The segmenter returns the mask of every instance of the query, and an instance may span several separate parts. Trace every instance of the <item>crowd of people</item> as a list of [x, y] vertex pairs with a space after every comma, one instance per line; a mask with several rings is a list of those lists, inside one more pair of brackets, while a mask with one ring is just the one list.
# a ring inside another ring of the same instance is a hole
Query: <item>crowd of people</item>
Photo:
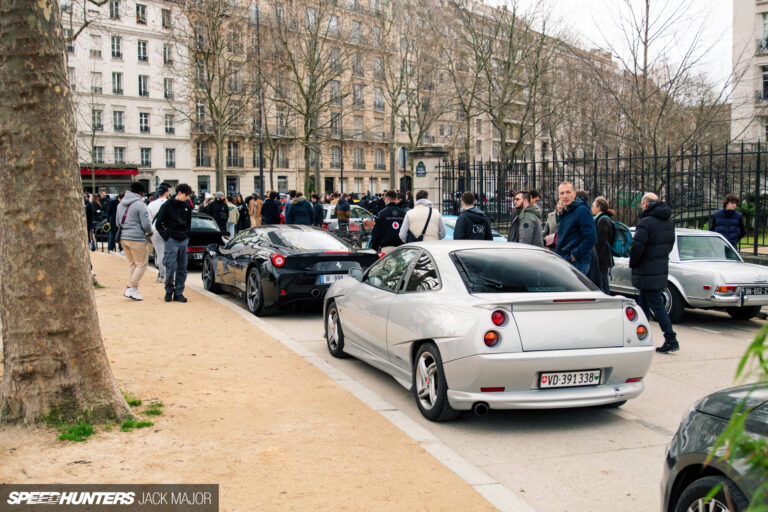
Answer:
[[[92, 236], [98, 225], [108, 234], [108, 251], [120, 250], [128, 260], [130, 280], [123, 295], [134, 300], [143, 300], [138, 288], [148, 263], [147, 240], [153, 244], [159, 273], [156, 281], [165, 283], [165, 301], [187, 302], [184, 293], [192, 210], [196, 209], [211, 216], [222, 231], [231, 237], [241, 230], [256, 226], [281, 223], [320, 226], [325, 222], [325, 205], [333, 205], [340, 232], [348, 228], [352, 200], [376, 216], [369, 247], [384, 254], [407, 242], [445, 239], [446, 229], [442, 215], [436, 211], [425, 190], [412, 193], [392, 190], [353, 198], [345, 193], [311, 194], [308, 199], [299, 191], [290, 191], [282, 201], [276, 191], [269, 192], [264, 200], [258, 192], [247, 196], [203, 193], [195, 195], [189, 185], [178, 184], [172, 197], [170, 185], [163, 183], [149, 197], [142, 182], [135, 182], [112, 200], [103, 189], [98, 195], [84, 196], [91, 248], [95, 249]], [[545, 218], [539, 203], [541, 196], [536, 189], [514, 191], [507, 241], [549, 248], [585, 275], [602, 291], [610, 294], [609, 273], [614, 264], [613, 244], [616, 238], [616, 214], [605, 197], [599, 195], [590, 203], [588, 192], [576, 189], [567, 180], [558, 186], [558, 204]], [[662, 291], [668, 284], [668, 257], [676, 240], [671, 208], [652, 193], [646, 193], [641, 200], [642, 211], [629, 247], [629, 266], [632, 271], [632, 283], [639, 291], [639, 304], [647, 316], [656, 318], [664, 334], [664, 344], [656, 350], [663, 353], [679, 350], [679, 343], [663, 304]], [[455, 224], [453, 238], [457, 240], [493, 240], [491, 224], [473, 192], [464, 192], [460, 198], [460, 212]], [[746, 232], [743, 215], [737, 210], [739, 197], [728, 193], [721, 208], [709, 219], [709, 229], [721, 233], [735, 248]]]

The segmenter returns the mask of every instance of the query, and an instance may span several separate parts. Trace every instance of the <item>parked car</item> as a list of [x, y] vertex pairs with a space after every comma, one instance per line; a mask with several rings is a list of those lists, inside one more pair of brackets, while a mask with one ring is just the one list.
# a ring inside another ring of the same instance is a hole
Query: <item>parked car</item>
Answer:
[[330, 204], [323, 204], [324, 218], [322, 228], [335, 233], [341, 238], [354, 247], [367, 247], [370, 241], [372, 231], [375, 221], [375, 216], [369, 211], [355, 204], [350, 204], [350, 214], [349, 229], [347, 233], [339, 232], [339, 226], [335, 208], [336, 205]]
[[324, 306], [325, 335], [329, 352], [337, 358], [349, 354], [388, 373], [414, 394], [418, 408], [427, 419], [438, 421], [455, 418], [462, 409], [484, 414], [490, 409], [562, 408], [601, 405], [618, 406], [640, 394], [654, 349], [646, 318], [633, 300], [603, 294], [582, 273], [548, 250], [521, 244], [500, 244], [489, 241], [433, 241], [402, 245], [364, 271], [356, 267], [349, 272], [354, 279], [343, 279], [333, 284], [326, 294]]
[[[729, 313], [733, 318], [743, 320], [752, 318], [758, 314], [762, 306], [768, 304], [768, 267], [745, 263], [737, 252], [724, 237], [717, 233], [708, 231], [678, 228], [676, 232], [676, 241], [669, 257], [669, 275], [668, 284], [662, 295], [666, 309], [672, 322], [680, 322], [685, 308], [720, 309]], [[611, 271], [610, 286], [613, 293], [635, 296], [639, 293], [632, 285], [628, 258], [615, 258], [615, 265]]]
[[[194, 265], [201, 265], [207, 248], [211, 244], [221, 244], [225, 241], [224, 236], [228, 236], [230, 233], [220, 231], [219, 226], [211, 216], [200, 212], [192, 211], [191, 228], [189, 245], [187, 250], [188, 256], [188, 267]], [[155, 258], [154, 247], [150, 244], [150, 257], [154, 262]]]
[[[677, 431], [667, 448], [662, 482], [663, 512], [696, 511], [703, 510], [740, 512], [746, 508], [759, 486], [764, 482], [756, 476], [749, 473], [749, 467], [745, 459], [730, 463], [717, 457], [708, 459], [715, 442], [725, 428], [736, 409], [743, 402], [748, 415], [745, 425], [745, 433], [756, 441], [768, 441], [768, 386], [764, 383], [753, 389], [754, 385], [747, 385], [716, 392], [702, 399], [685, 414]], [[716, 485], [724, 486], [706, 505], [705, 498]], [[728, 497], [724, 496], [727, 488]], [[724, 449], [718, 452], [722, 455]]]
[[[444, 215], [442, 216], [446, 231], [446, 237], [442, 240], [453, 240], [453, 236], [456, 222], [459, 216], [451, 215]], [[507, 242], [507, 238], [505, 237], [495, 229], [492, 228], [493, 240], [497, 242]]]
[[276, 313], [280, 306], [299, 301], [321, 301], [330, 284], [347, 276], [350, 269], [365, 269], [379, 258], [373, 250], [354, 250], [346, 243], [332, 234], [315, 227], [300, 225], [266, 225], [243, 230], [225, 245], [212, 244], [207, 249], [203, 263], [202, 278], [205, 289], [214, 292], [223, 290], [244, 298], [250, 312], [261, 317]]

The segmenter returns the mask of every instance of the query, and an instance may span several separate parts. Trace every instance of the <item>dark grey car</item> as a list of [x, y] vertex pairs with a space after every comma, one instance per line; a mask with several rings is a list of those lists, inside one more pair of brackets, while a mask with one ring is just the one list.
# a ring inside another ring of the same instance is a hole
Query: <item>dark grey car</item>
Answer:
[[[706, 510], [716, 512], [732, 511], [737, 512], [745, 509], [755, 492], [762, 483], [759, 478], [749, 473], [746, 461], [740, 460], [733, 464], [716, 457], [704, 464], [715, 442], [727, 425], [734, 412], [743, 400], [749, 413], [745, 426], [745, 432], [756, 438], [768, 439], [768, 383], [762, 383], [753, 389], [754, 385], [741, 386], [713, 393], [699, 401], [684, 417], [677, 432], [668, 446], [662, 482], [663, 512], [678, 512]], [[714, 487], [721, 483], [726, 492], [722, 489], [714, 496], [713, 500], [705, 505], [703, 500]]]

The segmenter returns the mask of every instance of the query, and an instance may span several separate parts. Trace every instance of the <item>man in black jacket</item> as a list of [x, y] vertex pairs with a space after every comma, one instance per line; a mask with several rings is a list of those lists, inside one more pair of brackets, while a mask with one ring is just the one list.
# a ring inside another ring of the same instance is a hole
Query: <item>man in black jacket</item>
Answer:
[[261, 212], [262, 214], [262, 225], [273, 224], [280, 224], [280, 216], [282, 209], [280, 202], [277, 200], [278, 194], [276, 191], [269, 191], [269, 198], [263, 204]]
[[400, 228], [406, 213], [406, 210], [397, 205], [397, 195], [393, 190], [389, 190], [384, 196], [384, 200], [386, 207], [380, 211], [376, 219], [372, 232], [370, 247], [379, 252], [388, 253], [404, 243], [399, 236]]
[[490, 223], [484, 212], [475, 206], [475, 195], [471, 192], [464, 192], [461, 197], [461, 202], [462, 210], [456, 222], [454, 230], [454, 240], [493, 240], [493, 237]]
[[656, 348], [656, 352], [665, 353], [679, 350], [679, 345], [669, 317], [663, 304], [661, 292], [667, 286], [669, 256], [675, 241], [675, 230], [671, 215], [671, 209], [653, 193], [647, 193], [641, 200], [642, 214], [631, 243], [629, 265], [632, 270], [632, 284], [640, 291], [638, 303], [649, 318], [652, 311], [664, 334], [665, 341], [662, 346]]
[[324, 219], [325, 213], [322, 205], [320, 201], [320, 196], [317, 194], [311, 194], [312, 208], [313, 212], [313, 216], [312, 225], [318, 227], [322, 226]]
[[191, 230], [191, 216], [192, 208], [189, 202], [189, 198], [192, 193], [191, 187], [186, 184], [181, 184], [176, 187], [176, 196], [172, 199], [167, 201], [159, 210], [155, 219], [155, 225], [158, 232], [165, 241], [163, 260], [165, 268], [165, 302], [175, 301], [184, 303], [188, 301], [183, 294], [187, 272], [187, 252]]
[[227, 224], [229, 217], [229, 209], [224, 192], [216, 192], [214, 201], [210, 202], [203, 210], [203, 212], [211, 216], [217, 223], [220, 229], [220, 231], [228, 233]]

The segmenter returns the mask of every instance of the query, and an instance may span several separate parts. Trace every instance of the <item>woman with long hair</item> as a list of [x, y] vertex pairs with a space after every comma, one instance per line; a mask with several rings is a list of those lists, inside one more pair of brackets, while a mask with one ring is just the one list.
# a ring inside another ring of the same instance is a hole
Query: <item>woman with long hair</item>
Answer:
[[608, 273], [613, 264], [613, 257], [611, 251], [611, 246], [614, 240], [615, 234], [615, 229], [613, 223], [613, 219], [615, 216], [615, 211], [611, 209], [607, 199], [603, 196], [597, 196], [592, 204], [592, 213], [595, 220], [597, 231], [597, 242], [596, 246], [599, 272], [599, 281], [597, 284], [601, 290], [610, 295], [610, 290]]

